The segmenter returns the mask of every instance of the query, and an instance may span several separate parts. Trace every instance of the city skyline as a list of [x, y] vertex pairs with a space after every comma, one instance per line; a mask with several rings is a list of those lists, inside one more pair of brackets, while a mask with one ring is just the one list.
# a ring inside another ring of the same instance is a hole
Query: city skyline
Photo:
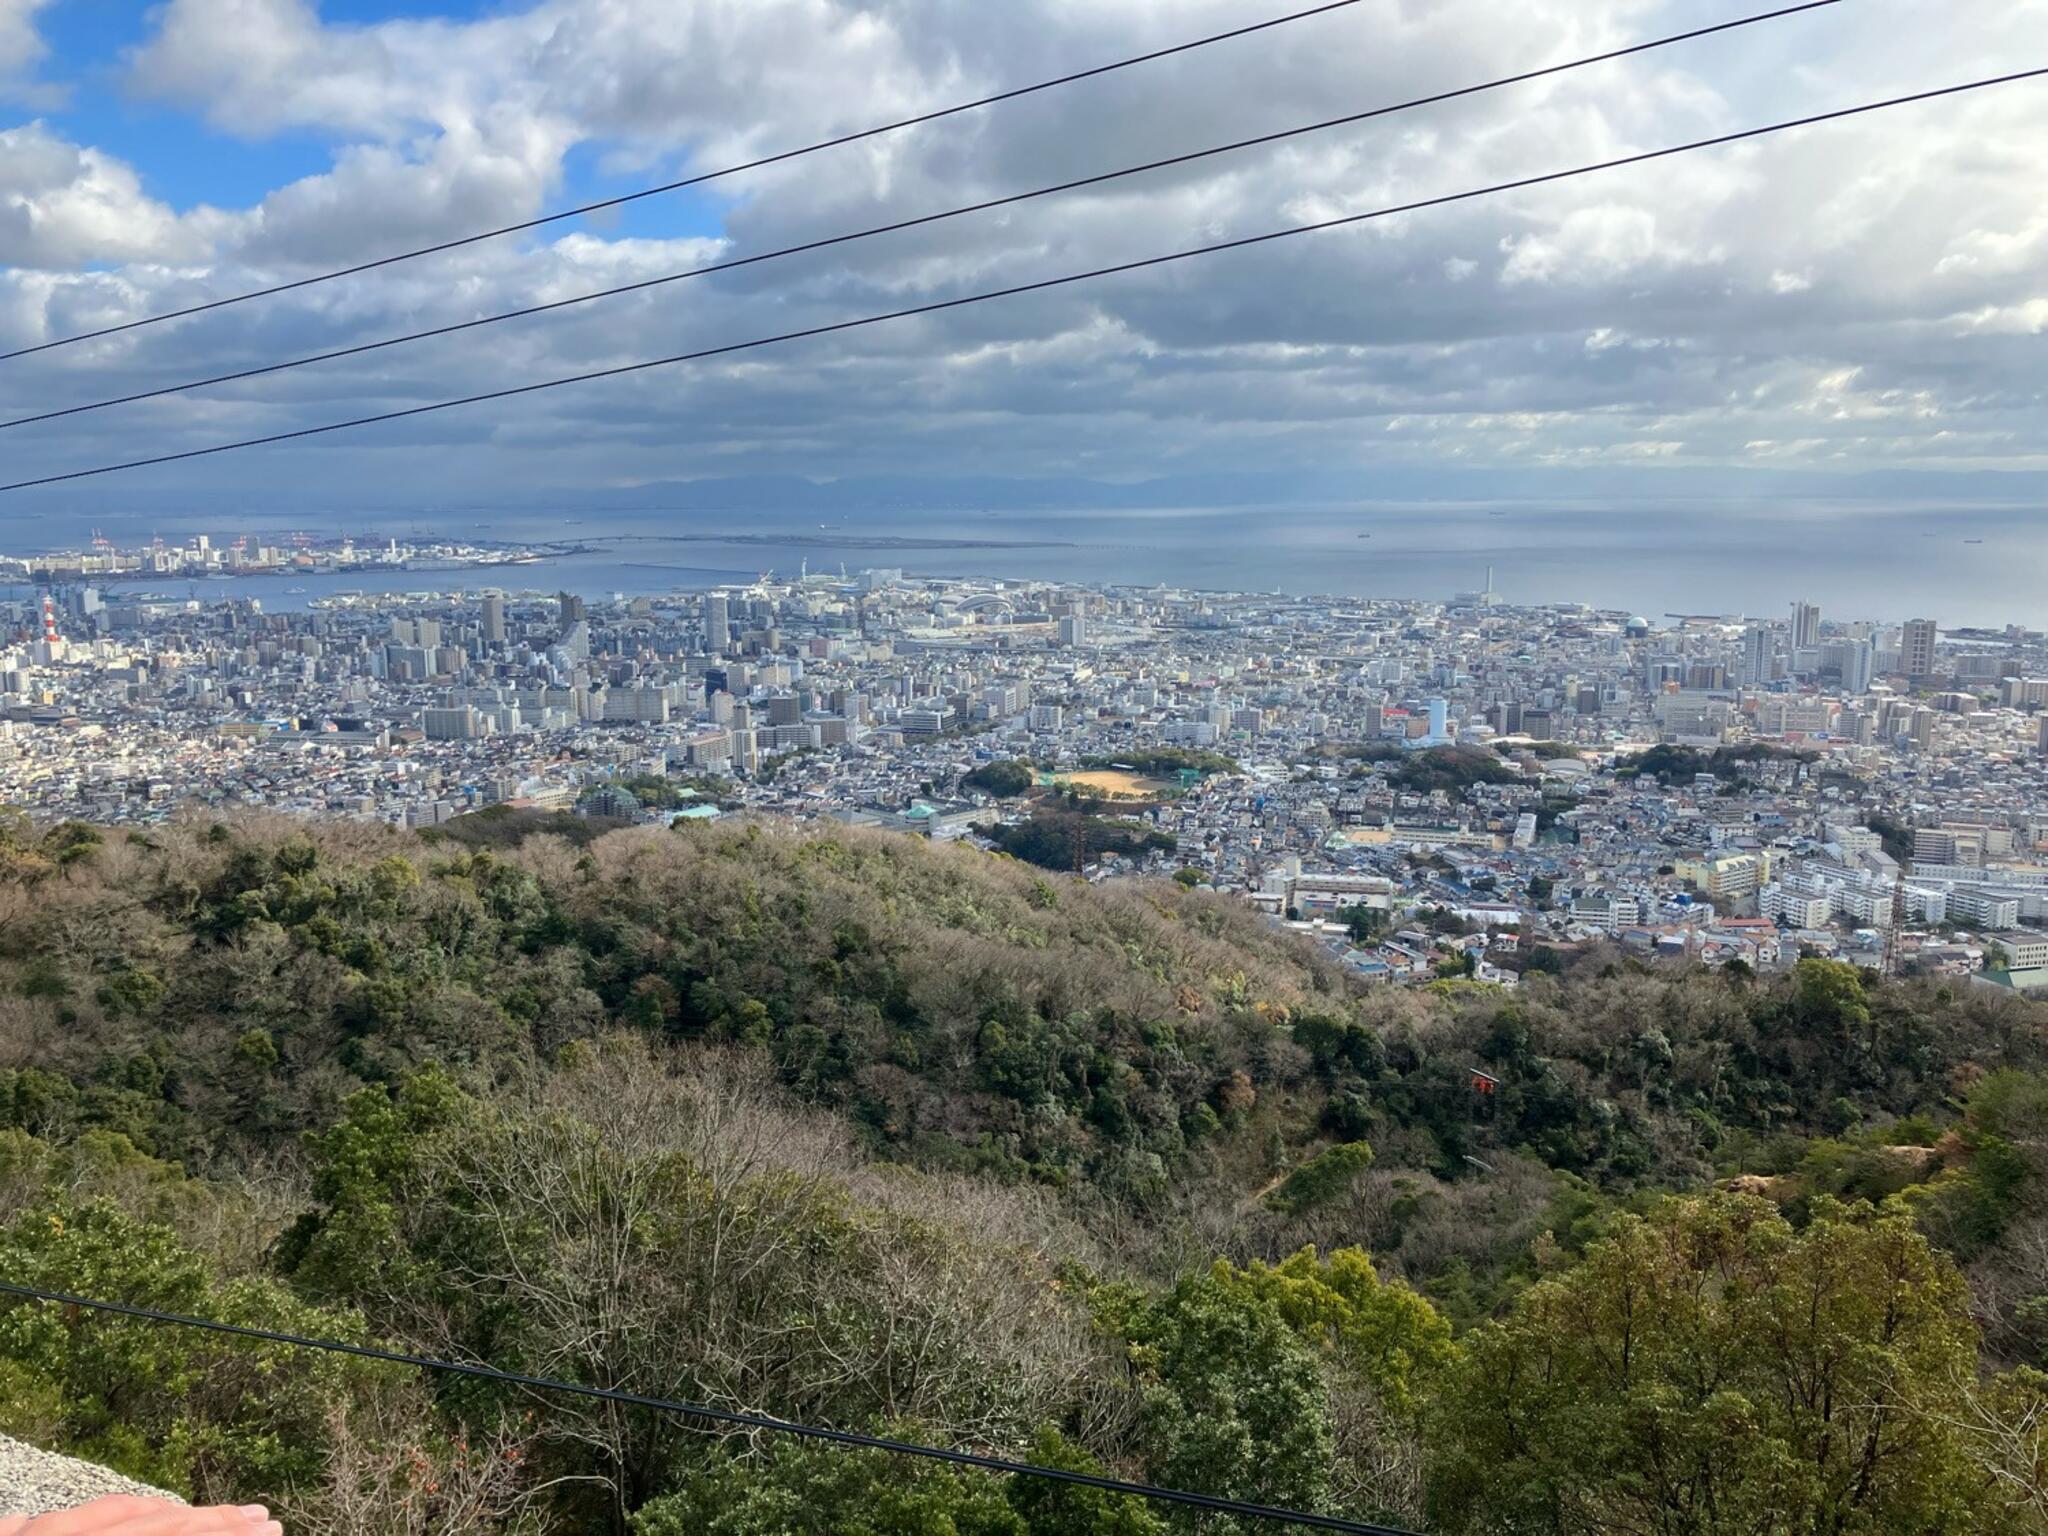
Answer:
[[[109, 722], [133, 716], [126, 690], [141, 673], [180, 678], [180, 704], [202, 735], [226, 720], [267, 718], [244, 689], [215, 694], [250, 658], [196, 659], [178, 636], [268, 635], [291, 645], [269, 644], [290, 716], [321, 712], [383, 717], [389, 729], [487, 697], [502, 703], [537, 686], [542, 729], [584, 731], [613, 722], [603, 677], [631, 682], [624, 721], [684, 727], [704, 714], [678, 680], [709, 677], [726, 656], [766, 658], [766, 684], [730, 689], [736, 695], [901, 654], [943, 668], [949, 656], [979, 657], [983, 666], [1070, 664], [1076, 656], [1128, 658], [1150, 673], [1192, 638], [1202, 653], [1284, 677], [1285, 666], [1261, 654], [1263, 636], [1360, 631], [1366, 651], [1403, 655], [1397, 626], [1422, 622], [1441, 637], [1418, 652], [1449, 686], [1409, 691], [1399, 717], [1427, 721], [1422, 746], [1519, 733], [1525, 708], [1549, 730], [1559, 707], [1582, 714], [1583, 746], [1711, 736], [1725, 744], [1733, 730], [1863, 749], [1894, 738], [1928, 748], [1937, 713], [2048, 704], [2048, 637], [2036, 629], [1978, 630], [1917, 616], [1894, 625], [1829, 619], [1816, 604], [1797, 602], [1776, 622], [1703, 614], [1646, 617], [1567, 606], [1518, 607], [1487, 585], [1434, 602], [1301, 597], [974, 578], [922, 578], [891, 567], [592, 600], [567, 592], [358, 593], [315, 599], [306, 611], [265, 613], [263, 577], [224, 575], [352, 553], [195, 542], [187, 549], [81, 552], [81, 563], [150, 557], [168, 568], [221, 573], [233, 595], [174, 598], [101, 587], [83, 570], [15, 608], [26, 641], [5, 673], [18, 720], [49, 725], [52, 707], [21, 704], [59, 683], [90, 688], [105, 675], [119, 686], [93, 706]], [[1562, 656], [1620, 682], [1635, 711], [1603, 715], [1600, 694], [1556, 669]], [[1547, 633], [1560, 637], [1531, 658], [1503, 661], [1499, 636]], [[1405, 661], [1376, 675], [1383, 708], [1401, 701], [1387, 685], [1409, 679]], [[862, 709], [839, 740], [809, 745], [855, 746], [871, 723]], [[537, 723], [512, 708], [498, 730], [531, 733]], [[430, 550], [429, 572], [460, 567], [460, 559]], [[1675, 697], [1691, 712], [1685, 729], [1672, 724]], [[1473, 658], [1493, 658], [1467, 679], [1460, 671]], [[905, 699], [916, 690], [901, 676], [891, 685]]]

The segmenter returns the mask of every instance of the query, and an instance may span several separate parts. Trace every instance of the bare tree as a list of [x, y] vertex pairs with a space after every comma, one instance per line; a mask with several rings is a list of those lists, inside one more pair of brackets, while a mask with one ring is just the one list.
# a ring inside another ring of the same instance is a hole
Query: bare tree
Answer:
[[[794, 1104], [754, 1060], [705, 1051], [667, 1057], [619, 1038], [483, 1107], [475, 1124], [432, 1145], [416, 1192], [401, 1202], [414, 1251], [439, 1255], [451, 1309], [400, 1301], [403, 1326], [451, 1348], [487, 1346], [538, 1373], [740, 1411], [852, 1424], [914, 1419], [953, 1439], [1018, 1447], [1037, 1423], [1086, 1397], [1088, 1379], [1108, 1377], [1075, 1299], [1059, 1289], [1045, 1235], [1030, 1236], [1027, 1213], [966, 1184], [864, 1167], [842, 1123]], [[660, 1489], [700, 1425], [611, 1403], [549, 1403], [546, 1431], [559, 1447], [577, 1446], [610, 1483], [615, 1522]]]
[[442, 1438], [431, 1433], [432, 1407], [424, 1389], [415, 1384], [337, 1401], [328, 1415], [328, 1473], [320, 1486], [281, 1499], [286, 1527], [305, 1536], [535, 1536], [545, 1527], [536, 1503], [549, 1486], [531, 1480], [527, 1465], [532, 1435], [530, 1421], [505, 1422], [492, 1429]]

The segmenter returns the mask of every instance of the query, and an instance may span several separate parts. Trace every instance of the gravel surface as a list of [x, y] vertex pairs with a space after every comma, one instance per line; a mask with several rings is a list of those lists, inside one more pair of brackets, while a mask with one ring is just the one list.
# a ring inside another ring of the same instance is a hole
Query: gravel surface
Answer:
[[114, 1494], [134, 1494], [175, 1500], [175, 1496], [135, 1482], [98, 1465], [54, 1454], [0, 1435], [0, 1514], [38, 1514], [72, 1507]]

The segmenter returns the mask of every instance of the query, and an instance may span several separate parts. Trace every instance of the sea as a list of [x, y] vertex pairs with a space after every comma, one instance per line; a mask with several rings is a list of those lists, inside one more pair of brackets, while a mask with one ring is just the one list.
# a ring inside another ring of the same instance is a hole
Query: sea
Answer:
[[[777, 512], [545, 511], [376, 514], [294, 524], [319, 534], [577, 543], [589, 550], [516, 567], [132, 583], [131, 591], [258, 598], [267, 611], [294, 610], [340, 592], [569, 591], [588, 598], [693, 591], [762, 577], [898, 568], [911, 576], [981, 577], [1369, 598], [1441, 599], [1491, 584], [1507, 604], [1578, 603], [1657, 618], [1671, 613], [1781, 616], [1792, 601], [1817, 602], [1830, 620], [1934, 618], [1944, 626], [2048, 626], [2048, 512], [2037, 505], [1701, 502], [1643, 506], [1444, 502], [1269, 507], [1048, 510], [935, 509]], [[267, 531], [260, 515], [230, 522], [216, 515], [157, 520], [165, 537]]]

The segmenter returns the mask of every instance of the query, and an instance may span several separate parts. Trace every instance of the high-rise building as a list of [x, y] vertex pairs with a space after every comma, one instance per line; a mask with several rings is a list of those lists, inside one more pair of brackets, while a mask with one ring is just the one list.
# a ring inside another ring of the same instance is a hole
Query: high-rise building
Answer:
[[1820, 642], [1820, 629], [1821, 611], [1817, 604], [1800, 601], [1793, 603], [1791, 611], [1791, 645], [1795, 651], [1816, 648]]
[[707, 650], [714, 655], [723, 654], [728, 647], [731, 627], [729, 603], [724, 593], [706, 593], [703, 600], [702, 615]]
[[[1774, 638], [1770, 629], [1765, 625], [1755, 624], [1748, 627], [1744, 632], [1741, 680], [1744, 686], [1760, 686], [1772, 680], [1774, 668]], [[1795, 631], [1797, 615], [1795, 610]]]
[[1936, 621], [1931, 619], [1914, 619], [1906, 622], [1902, 630], [1900, 670], [1910, 678], [1916, 680], [1934, 677], [1935, 673], [1935, 652], [1938, 630]]
[[1842, 647], [1841, 680], [1843, 691], [1851, 695], [1861, 695], [1870, 692], [1874, 670], [1874, 649], [1867, 640], [1850, 641]]
[[1081, 614], [1075, 613], [1059, 619], [1059, 641], [1064, 646], [1079, 646], [1085, 643], [1085, 622]]
[[583, 598], [574, 594], [563, 592], [558, 595], [562, 625], [566, 627], [583, 620], [587, 617], [586, 605]]
[[481, 614], [480, 625], [483, 638], [487, 644], [503, 644], [507, 637], [504, 597], [497, 594], [486, 594], [481, 601]]

